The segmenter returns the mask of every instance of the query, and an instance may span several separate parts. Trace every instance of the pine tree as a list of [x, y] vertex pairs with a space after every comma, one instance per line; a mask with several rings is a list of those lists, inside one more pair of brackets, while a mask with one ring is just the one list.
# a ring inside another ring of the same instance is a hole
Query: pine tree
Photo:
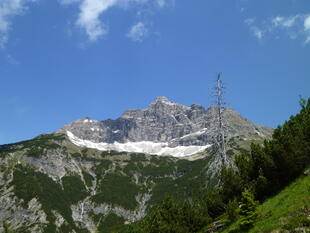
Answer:
[[257, 217], [256, 208], [258, 204], [254, 199], [254, 195], [247, 189], [245, 189], [242, 193], [241, 201], [239, 204], [239, 213], [242, 217], [241, 216], [240, 227], [242, 229], [247, 229], [252, 226], [255, 221], [256, 217]]

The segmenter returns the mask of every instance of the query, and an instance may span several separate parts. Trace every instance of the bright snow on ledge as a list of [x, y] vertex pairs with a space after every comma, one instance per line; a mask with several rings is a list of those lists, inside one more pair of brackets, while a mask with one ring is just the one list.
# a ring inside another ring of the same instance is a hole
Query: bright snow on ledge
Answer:
[[168, 147], [168, 143], [157, 143], [149, 141], [133, 142], [122, 143], [114, 142], [113, 144], [105, 143], [95, 143], [88, 140], [84, 140], [77, 137], [69, 131], [67, 131], [67, 135], [72, 143], [78, 146], [90, 148], [97, 149], [102, 151], [113, 150], [121, 152], [123, 151], [130, 152], [144, 153], [148, 154], [161, 155], [170, 155], [176, 157], [183, 157], [192, 155], [203, 151], [212, 145], [200, 146], [186, 146]]

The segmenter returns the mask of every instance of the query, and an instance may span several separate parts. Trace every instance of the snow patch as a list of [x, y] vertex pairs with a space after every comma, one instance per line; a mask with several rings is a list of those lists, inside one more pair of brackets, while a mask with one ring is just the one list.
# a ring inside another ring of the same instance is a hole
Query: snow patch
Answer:
[[169, 147], [167, 143], [160, 143], [148, 141], [134, 142], [118, 143], [120, 142], [108, 143], [96, 143], [88, 140], [84, 140], [77, 137], [71, 132], [67, 130], [67, 135], [72, 143], [78, 146], [91, 148], [96, 149], [103, 151], [111, 150], [141, 153], [151, 154], [163, 156], [166, 155], [170, 155], [174, 157], [183, 157], [193, 155], [197, 153], [201, 152], [212, 145], [198, 146], [185, 146]]
[[203, 128], [205, 129], [202, 129], [198, 131], [193, 133], [187, 134], [181, 137], [181, 139], [183, 139], [187, 137], [194, 136], [196, 136], [204, 134], [207, 130], [207, 128]]
[[82, 121], [85, 123], [89, 123], [87, 122], [91, 123], [94, 121], [90, 119], [88, 119], [87, 118]]
[[263, 137], [264, 137], [266, 136], [257, 130], [254, 131], [260, 136]]
[[176, 104], [172, 102], [171, 102], [168, 100], [165, 99], [161, 101], [166, 104], [166, 105], [175, 106]]

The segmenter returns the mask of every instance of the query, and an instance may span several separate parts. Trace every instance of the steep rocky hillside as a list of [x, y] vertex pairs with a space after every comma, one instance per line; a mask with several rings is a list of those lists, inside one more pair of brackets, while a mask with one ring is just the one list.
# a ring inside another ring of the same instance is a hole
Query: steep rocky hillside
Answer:
[[204, 188], [206, 184], [205, 172], [208, 165], [208, 158], [194, 161], [183, 160], [171, 157], [152, 156], [139, 153], [133, 153], [109, 151], [102, 152], [97, 150], [78, 147], [71, 143], [65, 135], [57, 134], [39, 136], [32, 140], [10, 145], [0, 146], [0, 219], [2, 224], [15, 232], [57, 232], [97, 232], [110, 232], [115, 226], [141, 219], [152, 205], [161, 201], [166, 193], [170, 193], [181, 199], [196, 195], [199, 191], [199, 187]]

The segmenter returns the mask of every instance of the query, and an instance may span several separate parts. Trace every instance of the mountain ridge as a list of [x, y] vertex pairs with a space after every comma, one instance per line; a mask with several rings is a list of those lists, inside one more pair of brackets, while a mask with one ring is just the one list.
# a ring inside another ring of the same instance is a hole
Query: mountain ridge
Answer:
[[[91, 144], [91, 148], [95, 148], [103, 150], [111, 149], [121, 151], [120, 147], [127, 147], [129, 142], [133, 146], [127, 151], [134, 152], [151, 153], [169, 155], [169, 153], [164, 152], [160, 152], [160, 149], [143, 149], [140, 144], [147, 141], [151, 147], [166, 147], [169, 152], [171, 148], [182, 147], [185, 151], [186, 147], [192, 147], [182, 156], [189, 156], [198, 153], [216, 143], [217, 128], [216, 124], [217, 118], [216, 107], [205, 108], [201, 105], [195, 104], [188, 106], [172, 102], [167, 98], [162, 96], [157, 98], [146, 107], [148, 108], [127, 110], [118, 118], [114, 120], [110, 119], [104, 120], [95, 120], [88, 117], [77, 120], [65, 125], [60, 131], [66, 132], [73, 143], [78, 142], [78, 146], [83, 146], [83, 140], [85, 148]], [[243, 135], [245, 141], [253, 137], [267, 138], [271, 135], [272, 129], [268, 127], [257, 125], [243, 117], [233, 109], [226, 107], [223, 111], [225, 126], [224, 130], [227, 140], [238, 135]], [[178, 157], [182, 157], [181, 153], [177, 151]], [[171, 156], [177, 155], [173, 151]], [[133, 149], [137, 146], [137, 150]], [[193, 148], [196, 147], [196, 152]]]

